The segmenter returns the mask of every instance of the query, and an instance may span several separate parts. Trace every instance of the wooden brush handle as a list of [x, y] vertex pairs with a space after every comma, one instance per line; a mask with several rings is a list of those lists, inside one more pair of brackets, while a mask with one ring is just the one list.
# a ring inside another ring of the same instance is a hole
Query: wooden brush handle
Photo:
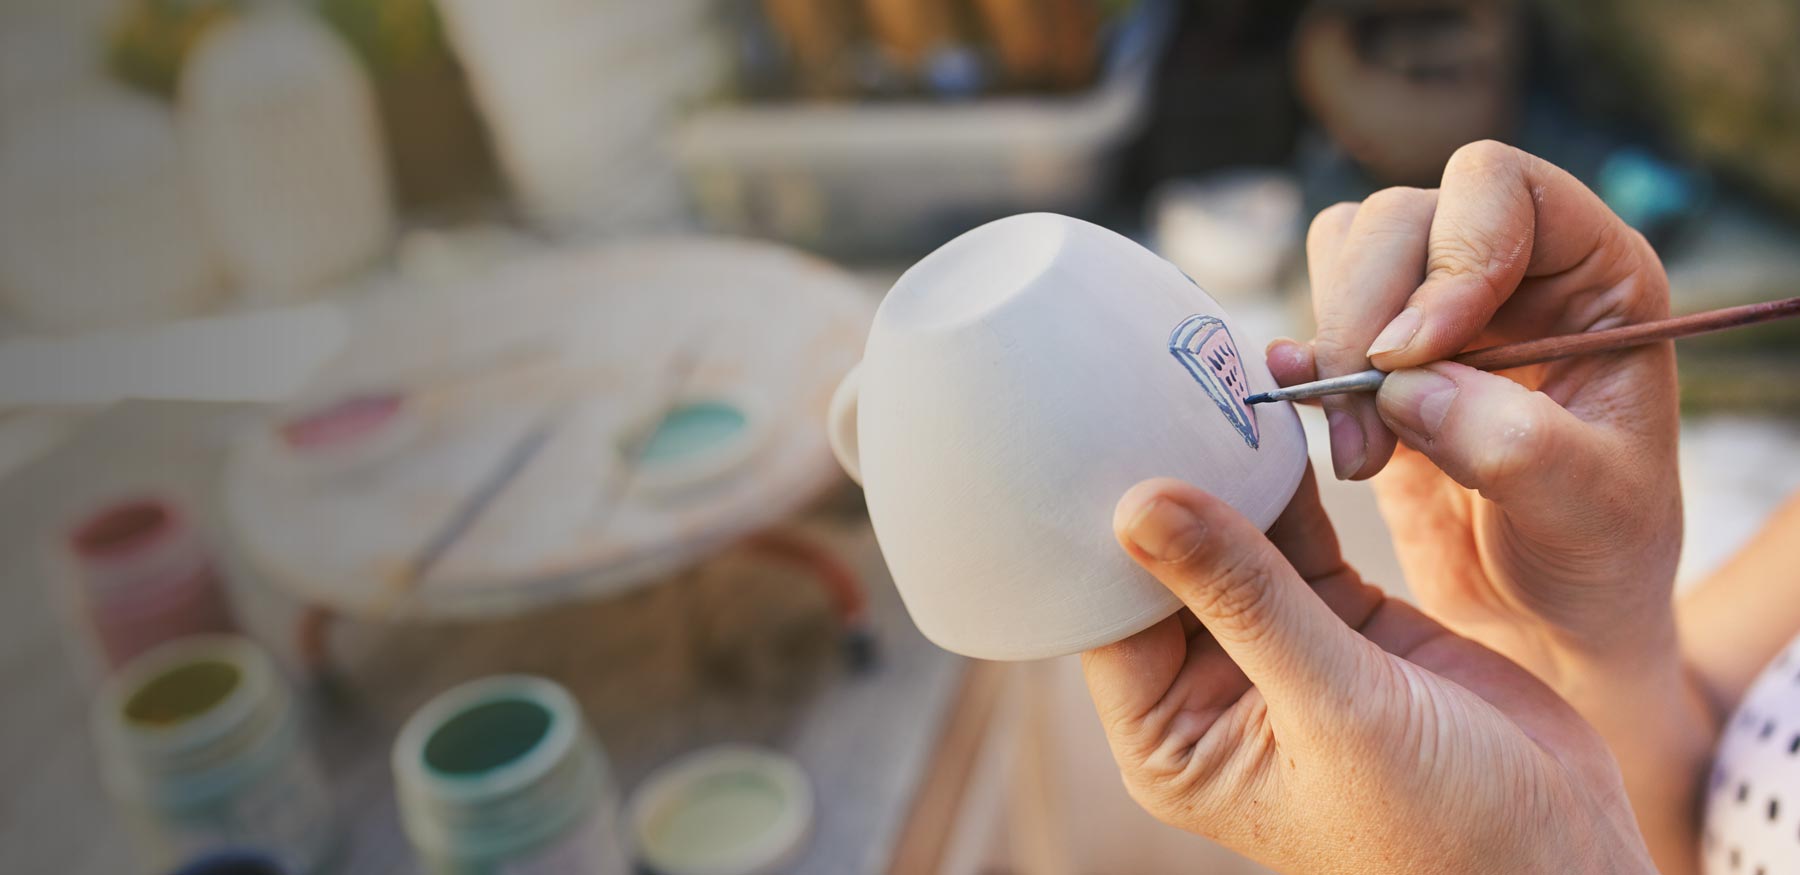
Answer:
[[[1583, 354], [1609, 351], [1800, 315], [1800, 296], [1783, 300], [1747, 305], [1610, 329], [1495, 346], [1463, 353], [1450, 360], [1483, 371], [1499, 371]], [[1280, 401], [1293, 401], [1347, 393], [1377, 391], [1388, 375], [1377, 368], [1249, 395], [1244, 402], [1252, 405]]]
[[1460, 364], [1486, 371], [1504, 370], [1584, 354], [1616, 350], [1658, 341], [1692, 336], [1735, 327], [1800, 315], [1800, 296], [1782, 300], [1746, 305], [1604, 330], [1494, 346], [1463, 353], [1450, 359]]

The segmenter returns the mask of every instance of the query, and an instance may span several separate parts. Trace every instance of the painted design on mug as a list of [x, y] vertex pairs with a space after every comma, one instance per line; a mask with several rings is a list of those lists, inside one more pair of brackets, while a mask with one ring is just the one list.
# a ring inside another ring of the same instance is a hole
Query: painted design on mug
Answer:
[[1259, 434], [1255, 413], [1246, 400], [1251, 393], [1241, 358], [1226, 326], [1215, 316], [1195, 315], [1187, 318], [1174, 329], [1169, 339], [1169, 351], [1201, 386], [1251, 449], [1259, 448]]

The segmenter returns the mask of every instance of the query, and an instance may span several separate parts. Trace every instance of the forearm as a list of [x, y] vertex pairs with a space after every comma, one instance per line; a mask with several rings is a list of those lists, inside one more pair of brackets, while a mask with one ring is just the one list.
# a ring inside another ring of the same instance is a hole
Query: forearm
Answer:
[[1800, 557], [1800, 493], [1796, 494], [1775, 514], [1759, 534], [1727, 564], [1680, 599], [1676, 607], [1682, 654], [1700, 679], [1709, 698], [1720, 711], [1729, 712], [1739, 702], [1750, 684], [1800, 629]]

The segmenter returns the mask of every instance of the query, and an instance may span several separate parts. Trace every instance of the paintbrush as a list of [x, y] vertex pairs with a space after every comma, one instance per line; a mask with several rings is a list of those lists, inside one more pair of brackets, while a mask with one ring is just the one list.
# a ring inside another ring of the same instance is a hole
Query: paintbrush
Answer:
[[[1581, 355], [1612, 351], [1791, 317], [1800, 316], [1800, 296], [1782, 300], [1732, 307], [1610, 329], [1493, 346], [1462, 353], [1449, 360], [1484, 371], [1498, 371]], [[1339, 394], [1377, 391], [1387, 375], [1377, 368], [1302, 384], [1247, 396], [1246, 403], [1252, 405], [1277, 401], [1292, 401]]]

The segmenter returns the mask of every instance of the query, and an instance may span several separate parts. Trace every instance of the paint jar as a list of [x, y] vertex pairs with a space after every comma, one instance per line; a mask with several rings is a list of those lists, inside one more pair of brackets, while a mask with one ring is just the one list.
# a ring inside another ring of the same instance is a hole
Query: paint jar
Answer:
[[103, 688], [93, 717], [98, 760], [103, 781], [140, 843], [140, 857], [150, 870], [165, 870], [205, 853], [227, 849], [251, 850], [295, 875], [319, 871], [332, 856], [336, 836], [327, 788], [306, 742], [292, 693], [268, 656], [250, 640], [235, 636], [198, 636], [164, 644], [130, 663]]
[[692, 752], [657, 770], [632, 794], [629, 815], [636, 854], [644, 868], [655, 875], [759, 875], [787, 871], [802, 856], [814, 826], [815, 803], [811, 784], [798, 762], [778, 752], [749, 746], [728, 744]]
[[557, 683], [531, 676], [505, 675], [469, 682], [442, 693], [419, 710], [401, 730], [393, 752], [393, 765], [403, 824], [427, 871], [444, 875], [622, 875], [630, 871], [617, 823], [619, 804], [604, 756], [573, 697]]
[[177, 505], [160, 497], [142, 496], [116, 501], [97, 510], [72, 525], [62, 549], [74, 580], [74, 596], [107, 667], [114, 670], [159, 644], [190, 635], [234, 632], [236, 628], [220, 573], [209, 548]]
[[267, 855], [251, 851], [229, 849], [222, 851], [210, 853], [185, 863], [170, 875], [290, 875], [287, 870]]

